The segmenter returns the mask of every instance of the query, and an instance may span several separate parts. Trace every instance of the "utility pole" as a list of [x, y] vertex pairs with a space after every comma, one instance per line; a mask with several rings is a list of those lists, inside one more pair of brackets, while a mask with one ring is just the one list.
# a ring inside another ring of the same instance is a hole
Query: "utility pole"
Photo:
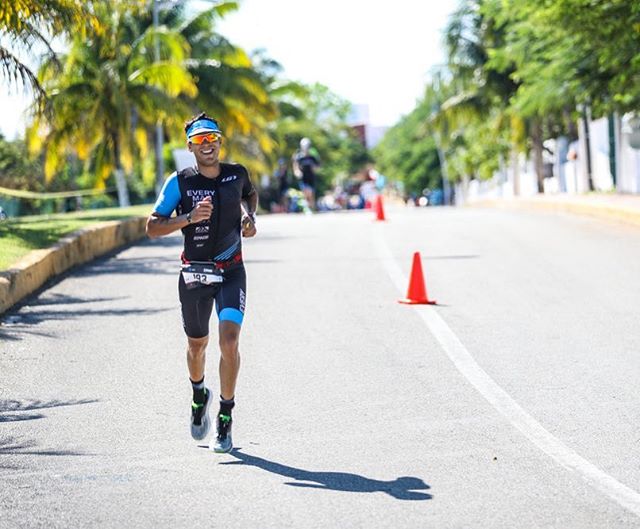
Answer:
[[[163, 128], [160, 119], [156, 122], [155, 137], [156, 176], [156, 194], [160, 193], [164, 180], [163, 138]], [[153, 0], [152, 3], [153, 25], [154, 31], [157, 32], [159, 26], [159, 8], [157, 0]], [[160, 47], [157, 33], [154, 36], [154, 58], [156, 62], [160, 62]]]

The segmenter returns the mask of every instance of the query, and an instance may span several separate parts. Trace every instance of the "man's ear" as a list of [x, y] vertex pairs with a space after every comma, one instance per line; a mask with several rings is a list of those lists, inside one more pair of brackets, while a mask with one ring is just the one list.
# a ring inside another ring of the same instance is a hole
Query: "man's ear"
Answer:
[[193, 152], [192, 147], [192, 146], [191, 142], [187, 142], [187, 146], [189, 151], [192, 152]]

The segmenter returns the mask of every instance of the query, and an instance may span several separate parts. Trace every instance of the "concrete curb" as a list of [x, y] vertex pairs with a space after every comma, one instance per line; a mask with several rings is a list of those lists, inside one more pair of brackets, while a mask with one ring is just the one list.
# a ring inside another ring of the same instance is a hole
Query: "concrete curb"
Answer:
[[594, 217], [607, 220], [611, 220], [640, 226], [640, 207], [637, 208], [604, 202], [584, 200], [561, 200], [541, 197], [533, 199], [496, 199], [482, 200], [467, 205], [473, 207], [489, 207], [515, 210], [519, 209], [567, 213]]
[[75, 232], [67, 236], [50, 248], [32, 251], [9, 270], [0, 273], [0, 315], [26, 296], [40, 288], [46, 281], [76, 265], [84, 263], [126, 244], [140, 239], [145, 236], [146, 217], [137, 217], [121, 221], [107, 221]]

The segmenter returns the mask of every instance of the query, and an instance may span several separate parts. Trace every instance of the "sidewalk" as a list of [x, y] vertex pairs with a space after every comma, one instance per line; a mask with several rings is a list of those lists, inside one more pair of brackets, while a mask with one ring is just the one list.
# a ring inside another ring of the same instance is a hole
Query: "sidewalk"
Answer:
[[636, 195], [608, 193], [590, 193], [581, 195], [568, 195], [564, 194], [550, 195], [541, 195], [523, 198], [482, 199], [465, 205], [469, 207], [494, 207], [512, 209], [518, 209], [537, 210], [568, 213], [583, 215], [640, 226], [640, 194]]

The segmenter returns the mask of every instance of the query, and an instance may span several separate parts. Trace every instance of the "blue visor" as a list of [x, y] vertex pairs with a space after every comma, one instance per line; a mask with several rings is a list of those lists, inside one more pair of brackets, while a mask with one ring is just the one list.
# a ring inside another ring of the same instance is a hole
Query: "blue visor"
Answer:
[[186, 133], [187, 139], [198, 134], [214, 132], [220, 134], [222, 134], [216, 121], [209, 119], [201, 119], [196, 121], [188, 128]]

